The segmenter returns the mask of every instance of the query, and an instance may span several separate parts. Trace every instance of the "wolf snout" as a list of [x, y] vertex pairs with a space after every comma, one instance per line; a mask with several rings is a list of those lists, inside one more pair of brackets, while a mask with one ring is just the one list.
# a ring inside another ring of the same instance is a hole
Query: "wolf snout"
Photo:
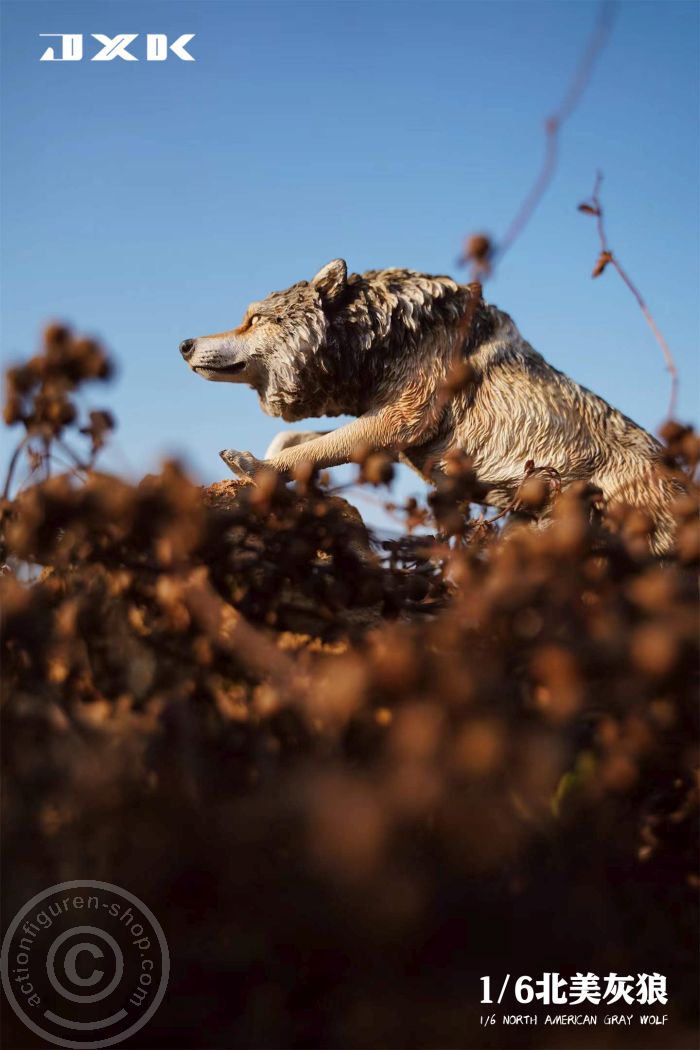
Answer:
[[181, 342], [179, 349], [182, 356], [186, 361], [191, 357], [194, 350], [195, 343], [195, 339], [187, 339]]

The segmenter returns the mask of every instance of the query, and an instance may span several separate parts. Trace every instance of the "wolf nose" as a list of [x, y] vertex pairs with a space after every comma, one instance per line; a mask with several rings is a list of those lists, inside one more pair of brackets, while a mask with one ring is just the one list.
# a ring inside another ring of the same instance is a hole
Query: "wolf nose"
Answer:
[[187, 360], [192, 354], [194, 347], [195, 343], [195, 339], [188, 339], [183, 341], [180, 345], [179, 349], [184, 359]]

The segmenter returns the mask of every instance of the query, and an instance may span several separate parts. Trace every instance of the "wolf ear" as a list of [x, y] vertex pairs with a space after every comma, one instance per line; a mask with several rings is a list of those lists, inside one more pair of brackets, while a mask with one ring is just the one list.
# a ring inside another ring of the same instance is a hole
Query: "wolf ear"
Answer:
[[319, 293], [324, 303], [331, 304], [341, 296], [347, 285], [347, 263], [342, 259], [335, 259], [326, 265], [313, 277], [311, 284]]

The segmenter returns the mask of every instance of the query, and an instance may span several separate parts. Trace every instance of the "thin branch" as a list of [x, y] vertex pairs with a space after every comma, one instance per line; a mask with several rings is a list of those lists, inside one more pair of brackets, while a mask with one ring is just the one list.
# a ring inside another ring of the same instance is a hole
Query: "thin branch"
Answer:
[[14, 450], [9, 463], [3, 490], [3, 500], [8, 500], [15, 469], [21, 454], [26, 445], [29, 440], [29, 434], [26, 434], [18, 443]]
[[600, 188], [603, 176], [598, 171], [591, 199], [591, 206], [581, 205], [580, 210], [595, 215], [597, 228], [601, 249], [601, 254], [592, 275], [599, 276], [608, 264], [612, 265], [636, 300], [643, 315], [661, 349], [667, 370], [671, 378], [671, 386], [667, 416], [670, 419], [674, 418], [677, 403], [679, 376], [674, 357], [665, 339], [657, 325], [642, 295], [610, 248], [608, 242], [604, 224], [603, 210], [600, 198]]
[[[16, 446], [9, 462], [2, 494], [3, 501], [9, 499], [14, 474], [22, 453], [33, 435], [26, 433]], [[79, 471], [86, 475], [91, 470], [91, 464], [84, 464], [62, 438], [55, 437], [55, 442], [70, 458], [74, 466], [67, 464], [68, 470], [81, 480]], [[50, 462], [52, 458], [61, 462], [51, 449], [51, 442], [44, 441], [45, 450], [40, 457], [40, 462], [31, 469], [30, 476], [43, 464], [50, 471]]]
[[77, 467], [52, 452], [50, 456], [51, 461], [64, 469], [69, 474], [77, 478], [83, 484], [86, 480], [86, 474]]
[[557, 167], [559, 147], [559, 134], [563, 125], [576, 109], [590, 81], [595, 62], [608, 38], [613, 23], [616, 5], [615, 0], [602, 0], [596, 24], [572, 78], [562, 102], [556, 111], [545, 119], [545, 145], [543, 162], [536, 178], [500, 243], [492, 244], [485, 235], [475, 235], [468, 239], [464, 253], [459, 261], [463, 264], [471, 261], [473, 268], [473, 276], [482, 279], [492, 273], [494, 262], [501, 259], [521, 234], [533, 215], [551, 182]]
[[67, 442], [56, 435], [55, 440], [58, 446], [67, 454], [78, 469], [86, 473], [90, 471], [91, 467], [91, 463], [83, 463], [79, 457], [67, 443]]
[[541, 170], [524, 202], [497, 249], [496, 253], [500, 259], [523, 231], [548, 187], [555, 171], [558, 158], [558, 141], [561, 127], [576, 109], [590, 80], [595, 62], [606, 41], [612, 26], [615, 6], [611, 0], [606, 0], [601, 5], [596, 25], [559, 109], [545, 120], [545, 154]]

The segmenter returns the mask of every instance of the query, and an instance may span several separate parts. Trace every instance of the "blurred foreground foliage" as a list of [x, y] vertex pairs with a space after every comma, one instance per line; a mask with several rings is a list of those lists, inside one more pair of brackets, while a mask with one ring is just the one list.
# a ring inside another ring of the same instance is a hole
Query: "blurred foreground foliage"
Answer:
[[[135, 485], [97, 471], [93, 462], [115, 421], [102, 410], [81, 421], [75, 396], [84, 381], [108, 378], [112, 366], [101, 347], [54, 325], [41, 354], [9, 373], [5, 419], [25, 429], [11, 473], [26, 462], [31, 483], [13, 497], [10, 477], [2, 506], [3, 578], [3, 788], [6, 915], [49, 884], [76, 878], [102, 879], [126, 887], [154, 908], [166, 932], [173, 962], [169, 994], [137, 1044], [152, 1047], [362, 1047], [601, 1046], [600, 1030], [480, 1028], [480, 975], [661, 972], [669, 981], [667, 1045], [694, 1046], [698, 914], [697, 647], [697, 493], [690, 479], [699, 447], [692, 428], [666, 425], [668, 467], [687, 478], [689, 495], [678, 502], [676, 554], [662, 562], [648, 554], [644, 516], [617, 508], [601, 522], [594, 493], [583, 486], [552, 495], [545, 466], [530, 472], [517, 509], [524, 514], [553, 498], [550, 527], [483, 522], [468, 511], [474, 489], [468, 463], [456, 461], [426, 507], [401, 507], [406, 535], [373, 555], [359, 514], [311, 476], [289, 484], [263, 473], [255, 486], [229, 481], [201, 490], [174, 462]], [[658, 1030], [643, 1035], [606, 1028], [606, 1046], [659, 1046]], [[361, 467], [365, 483], [384, 483], [392, 470], [375, 455]], [[18, 1027], [9, 1041], [18, 1046], [32, 1037]], [[435, 527], [435, 536], [415, 535], [418, 524]], [[48, 476], [61, 456], [69, 468]]]

